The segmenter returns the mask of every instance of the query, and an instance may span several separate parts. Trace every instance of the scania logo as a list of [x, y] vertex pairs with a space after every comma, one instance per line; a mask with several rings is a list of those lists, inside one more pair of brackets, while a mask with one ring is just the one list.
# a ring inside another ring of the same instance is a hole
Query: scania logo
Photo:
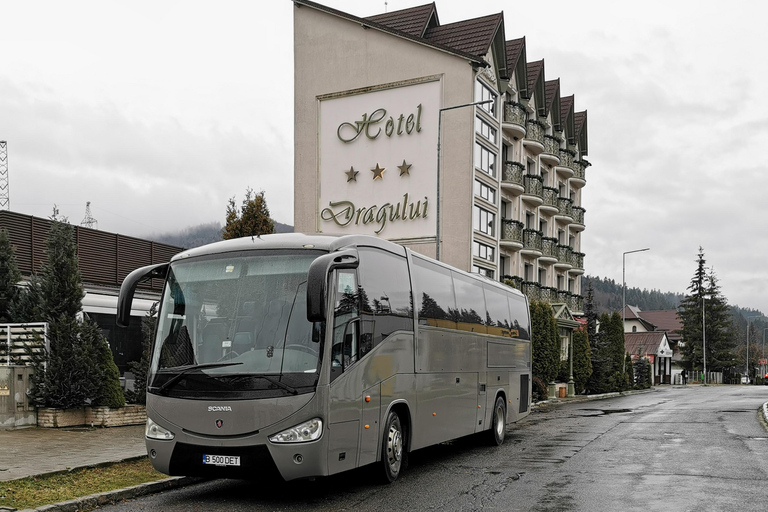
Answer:
[[229, 406], [208, 406], [208, 412], [232, 412], [232, 408]]
[[217, 428], [222, 428], [223, 424], [223, 420], [219, 419], [217, 419], [215, 423]]

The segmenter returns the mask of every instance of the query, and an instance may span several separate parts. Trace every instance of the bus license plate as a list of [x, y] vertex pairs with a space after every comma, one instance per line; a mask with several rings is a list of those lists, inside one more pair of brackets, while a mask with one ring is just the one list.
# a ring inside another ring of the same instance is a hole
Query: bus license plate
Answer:
[[211, 455], [207, 455], [203, 454], [203, 464], [207, 465], [226, 466], [240, 466], [240, 456], [233, 456]]

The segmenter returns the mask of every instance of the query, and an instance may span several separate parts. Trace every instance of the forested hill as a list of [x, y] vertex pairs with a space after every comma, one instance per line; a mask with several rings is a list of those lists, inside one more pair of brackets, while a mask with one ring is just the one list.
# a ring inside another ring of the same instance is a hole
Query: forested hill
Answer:
[[[180, 232], [150, 235], [146, 237], [149, 240], [180, 247], [187, 249], [197, 247], [222, 240], [222, 234], [223, 226], [218, 222], [207, 223], [185, 229]], [[277, 222], [273, 220], [276, 233], [280, 233], [293, 232], [293, 226]]]
[[[609, 279], [585, 275], [582, 281], [582, 295], [586, 298], [590, 282], [593, 288], [593, 300], [597, 314], [614, 311], [621, 312], [622, 306], [622, 284]], [[664, 292], [657, 290], [651, 290], [627, 287], [626, 292], [626, 304], [639, 307], [641, 311], [675, 309], [684, 297], [684, 293]]]

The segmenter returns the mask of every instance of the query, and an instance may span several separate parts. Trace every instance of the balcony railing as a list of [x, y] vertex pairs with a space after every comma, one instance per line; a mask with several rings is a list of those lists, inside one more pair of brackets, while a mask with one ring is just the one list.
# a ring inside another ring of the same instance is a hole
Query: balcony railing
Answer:
[[515, 242], [523, 244], [523, 236], [524, 224], [520, 221], [509, 219], [502, 219], [502, 233], [501, 240], [506, 241]]
[[524, 176], [525, 190], [526, 194], [535, 196], [541, 198], [543, 197], [543, 180], [541, 176], [535, 175], [527, 174]]
[[560, 197], [558, 199], [558, 213], [563, 216], [572, 217], [572, 213], [573, 203], [572, 199], [568, 198]]
[[524, 181], [523, 179], [525, 167], [521, 162], [506, 161], [503, 169], [502, 182], [515, 185], [524, 186]]
[[525, 249], [532, 250], [540, 252], [542, 251], [542, 237], [543, 235], [541, 231], [533, 229], [523, 229], [523, 245]]
[[575, 252], [575, 250], [572, 254], [572, 266], [574, 269], [583, 270], [584, 268], [584, 258], [585, 254], [580, 252]]
[[540, 300], [541, 294], [541, 285], [537, 282], [527, 281], [523, 281], [521, 288], [521, 290], [529, 299], [534, 300]]
[[566, 290], [558, 290], [557, 295], [557, 302], [559, 303], [563, 303], [568, 304], [570, 299], [571, 293]]
[[569, 149], [560, 149], [559, 152], [560, 162], [559, 167], [565, 167], [569, 168], [574, 171], [574, 162], [575, 152]]
[[586, 181], [585, 176], [585, 172], [587, 165], [585, 162], [586, 161], [578, 160], [573, 162], [574, 178], [580, 180], [584, 183]]
[[560, 143], [560, 139], [556, 137], [551, 135], [545, 134], [543, 137], [543, 146], [544, 144], [543, 156], [549, 156], [551, 160], [559, 161]]
[[506, 274], [501, 276], [501, 282], [502, 282], [519, 290], [521, 290], [523, 282], [523, 278], [518, 276], [514, 276]]
[[559, 189], [555, 188], [543, 186], [542, 188], [543, 206], [549, 206], [558, 211], [558, 199]]
[[516, 103], [506, 103], [504, 110], [504, 117], [503, 122], [508, 123], [520, 125], [524, 129], [526, 125], [527, 112], [522, 106]]
[[570, 294], [568, 304], [569, 309], [573, 312], [583, 312], [583, 297], [580, 295]]
[[572, 206], [572, 216], [575, 224], [585, 225], [584, 224], [585, 208], [578, 206]]
[[544, 144], [545, 127], [540, 121], [536, 120], [528, 120], [526, 125], [527, 129], [525, 137], [526, 140], [537, 142], [543, 146]]
[[542, 286], [539, 291], [540, 295], [539, 300], [550, 303], [550, 304], [558, 302], [558, 292], [557, 288]]
[[542, 237], [542, 257], [550, 258], [556, 260], [558, 256], [557, 249], [557, 238]]
[[573, 251], [570, 246], [558, 244], [557, 247], [557, 261], [559, 265], [563, 265], [572, 266], [572, 255]]

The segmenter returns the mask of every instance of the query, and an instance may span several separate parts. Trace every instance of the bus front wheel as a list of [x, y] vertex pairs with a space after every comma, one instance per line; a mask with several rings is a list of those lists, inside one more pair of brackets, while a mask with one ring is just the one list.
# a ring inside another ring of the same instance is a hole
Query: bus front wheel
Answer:
[[490, 431], [487, 433], [487, 439], [492, 446], [499, 446], [503, 444], [505, 438], [506, 408], [504, 399], [502, 396], [498, 396], [494, 405]]
[[395, 481], [405, 467], [407, 454], [406, 451], [406, 442], [405, 431], [398, 413], [394, 411], [390, 411], [385, 424], [384, 436], [383, 440], [381, 462], [383, 469], [383, 478], [385, 483], [390, 483]]

